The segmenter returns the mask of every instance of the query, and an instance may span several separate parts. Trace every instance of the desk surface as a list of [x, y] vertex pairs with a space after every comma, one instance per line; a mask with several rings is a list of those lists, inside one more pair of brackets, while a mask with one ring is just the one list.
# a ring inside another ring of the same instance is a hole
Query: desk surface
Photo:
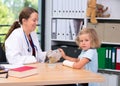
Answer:
[[79, 69], [74, 69], [64, 66], [60, 63], [53, 64], [39, 63], [37, 64], [33, 64], [30, 66], [34, 66], [38, 67], [38, 70], [39, 74], [34, 75], [24, 78], [20, 78], [10, 77], [6, 78], [8, 79], [0, 78], [0, 86], [21, 86], [30, 85], [28, 86], [33, 85], [46, 85], [61, 84], [65, 84], [80, 83], [96, 82], [102, 82], [104, 81], [104, 77], [99, 74], [96, 74], [86, 70], [82, 69], [81, 70]]

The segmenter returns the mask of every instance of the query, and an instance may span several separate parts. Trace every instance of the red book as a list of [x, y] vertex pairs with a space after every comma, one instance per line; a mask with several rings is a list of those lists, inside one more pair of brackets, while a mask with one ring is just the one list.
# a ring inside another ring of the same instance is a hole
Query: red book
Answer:
[[9, 76], [17, 77], [20, 78], [30, 76], [38, 73], [37, 68], [36, 67], [26, 66], [21, 66], [23, 67], [13, 68], [15, 69], [10, 69], [8, 75], [9, 73]]

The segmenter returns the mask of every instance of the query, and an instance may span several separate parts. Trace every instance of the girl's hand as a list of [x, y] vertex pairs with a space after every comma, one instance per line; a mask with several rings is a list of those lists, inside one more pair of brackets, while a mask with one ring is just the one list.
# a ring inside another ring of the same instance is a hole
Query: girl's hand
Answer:
[[63, 58], [65, 59], [66, 55], [62, 48], [59, 48], [59, 50]]

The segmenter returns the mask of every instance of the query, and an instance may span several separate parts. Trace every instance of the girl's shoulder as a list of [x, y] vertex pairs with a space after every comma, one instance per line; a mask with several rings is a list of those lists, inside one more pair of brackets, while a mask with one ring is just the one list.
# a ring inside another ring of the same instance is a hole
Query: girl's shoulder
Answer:
[[83, 52], [90, 52], [97, 51], [97, 49], [96, 48], [92, 48], [94, 49], [83, 50]]
[[93, 52], [93, 54], [96, 53], [97, 53], [97, 49], [89, 49], [85, 51], [82, 51], [82, 52], [87, 54], [88, 53], [92, 54]]
[[88, 51], [96, 51], [98, 49], [94, 48], [90, 48], [92, 49], [88, 49]]

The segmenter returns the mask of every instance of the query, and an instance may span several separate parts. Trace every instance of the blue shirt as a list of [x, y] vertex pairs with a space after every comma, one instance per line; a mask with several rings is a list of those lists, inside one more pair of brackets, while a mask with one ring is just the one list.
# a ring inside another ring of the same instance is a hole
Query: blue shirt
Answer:
[[86, 50], [82, 50], [81, 54], [77, 57], [81, 59], [83, 58], [87, 58], [91, 61], [85, 65], [85, 69], [93, 72], [97, 72], [98, 68], [98, 57], [97, 50], [95, 49], [90, 49]]
[[[81, 59], [83, 58], [87, 58], [91, 61], [85, 65], [85, 69], [93, 72], [97, 73], [98, 67], [98, 58], [97, 49], [90, 49], [86, 50], [82, 50], [81, 54], [77, 57]], [[98, 83], [89, 83], [89, 86], [98, 86]]]

